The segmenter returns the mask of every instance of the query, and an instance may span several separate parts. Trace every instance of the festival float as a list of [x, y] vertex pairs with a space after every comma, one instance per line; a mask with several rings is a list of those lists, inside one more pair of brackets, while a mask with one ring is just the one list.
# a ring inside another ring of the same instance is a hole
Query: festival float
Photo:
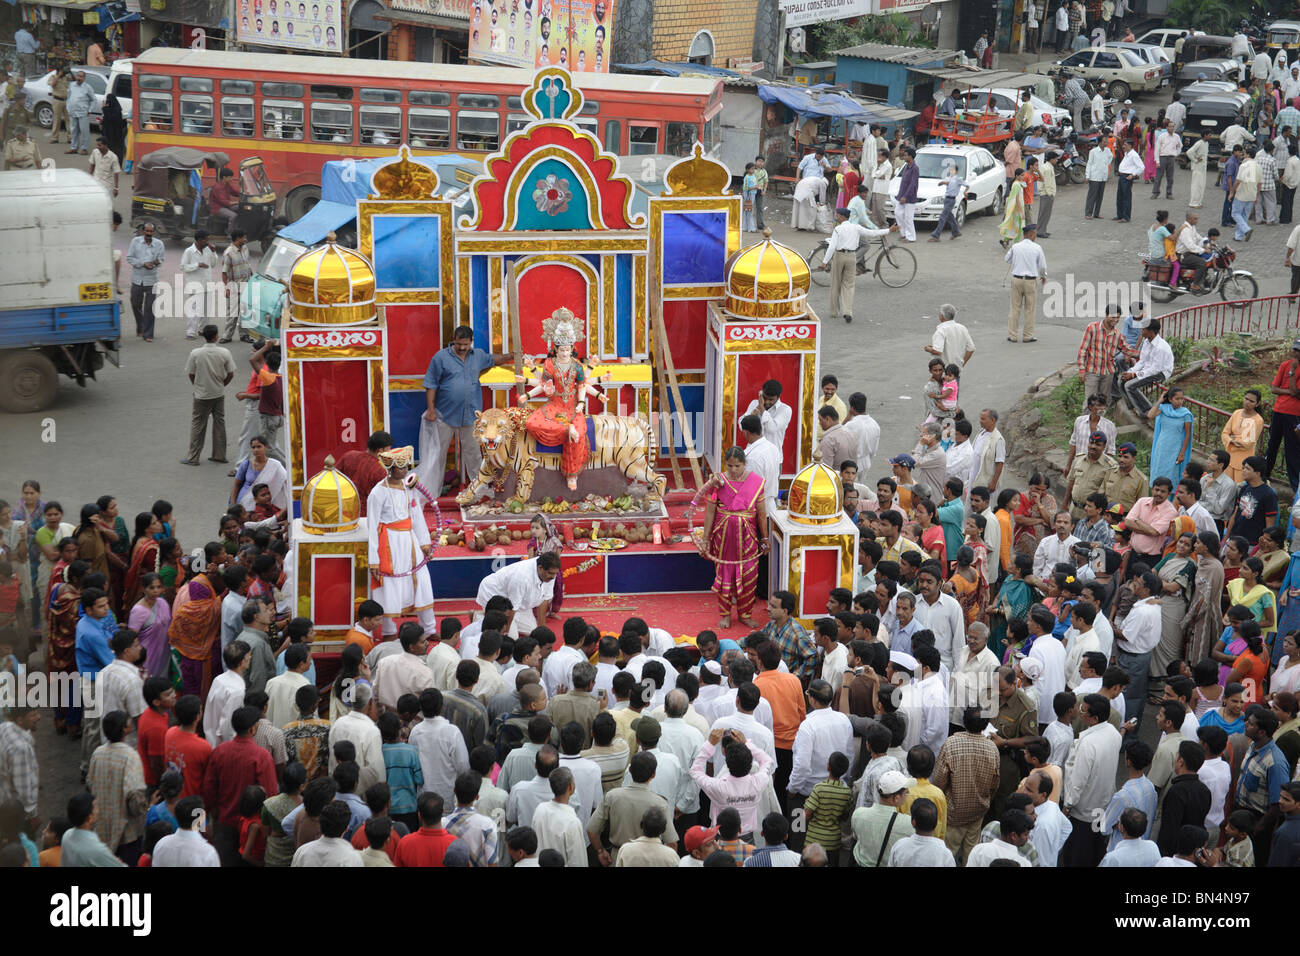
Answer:
[[[798, 253], [770, 239], [741, 248], [741, 197], [731, 190], [731, 173], [697, 146], [663, 173], [663, 188], [633, 213], [634, 182], [618, 173], [617, 159], [573, 123], [583, 96], [563, 69], [540, 69], [521, 101], [531, 122], [509, 135], [472, 184], [473, 212], [456, 218], [450, 203], [438, 197], [436, 171], [412, 160], [406, 147], [373, 174], [368, 195], [357, 201], [357, 250], [329, 242], [295, 262], [283, 331], [290, 468], [295, 500], [291, 581], [298, 613], [314, 618], [318, 642], [340, 641], [367, 589], [367, 518], [354, 511], [355, 489], [326, 508], [322, 492], [347, 482], [326, 461], [362, 449], [372, 430], [390, 431], [396, 447], [419, 447], [426, 367], [459, 325], [473, 329], [475, 347], [515, 359], [481, 374], [482, 408], [473, 428], [484, 463], [453, 498], [427, 495], [425, 518], [435, 546], [426, 560], [440, 616], [457, 613], [466, 622], [482, 577], [526, 555], [529, 520], [543, 513], [562, 531], [565, 613], [580, 613], [609, 630], [635, 612], [677, 632], [709, 626], [713, 569], [692, 537], [692, 499], [730, 446], [742, 443], [739, 420], [765, 380], [778, 378], [794, 415], [785, 437], [783, 476], [791, 477], [811, 458], [821, 329], [806, 301], [809, 267]], [[844, 581], [844, 570], [805, 577], [810, 603]], [[771, 564], [770, 587], [790, 583], [789, 569]], [[786, 556], [798, 541], [787, 534], [780, 538]], [[415, 464], [424, 488], [438, 486]]]

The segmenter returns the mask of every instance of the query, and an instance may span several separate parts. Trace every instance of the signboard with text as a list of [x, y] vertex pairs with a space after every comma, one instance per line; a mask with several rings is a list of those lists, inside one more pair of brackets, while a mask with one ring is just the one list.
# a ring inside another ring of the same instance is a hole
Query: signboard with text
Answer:
[[873, 0], [780, 0], [779, 8], [785, 15], [785, 24], [787, 28], [806, 26], [818, 23], [869, 15], [873, 13]]
[[917, 11], [930, 5], [931, 0], [877, 0], [877, 6], [875, 12], [881, 14], [886, 14]]
[[468, 23], [475, 3], [471, 0], [389, 0], [390, 9], [401, 11], [427, 14], [462, 21]]
[[519, 0], [513, 3], [489, 0], [474, 4], [469, 27], [469, 58], [471, 62], [532, 68], [556, 65], [574, 72], [608, 72], [617, 0]]
[[237, 0], [237, 40], [242, 44], [269, 46], [295, 51], [308, 51], [344, 54], [347, 38], [342, 26], [343, 0]]

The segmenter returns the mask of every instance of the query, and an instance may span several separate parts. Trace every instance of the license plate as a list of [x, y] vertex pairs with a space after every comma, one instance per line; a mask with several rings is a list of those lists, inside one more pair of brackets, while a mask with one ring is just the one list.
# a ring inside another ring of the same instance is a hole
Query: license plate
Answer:
[[109, 282], [80, 284], [79, 289], [80, 301], [87, 302], [109, 301], [112, 297], [112, 287]]

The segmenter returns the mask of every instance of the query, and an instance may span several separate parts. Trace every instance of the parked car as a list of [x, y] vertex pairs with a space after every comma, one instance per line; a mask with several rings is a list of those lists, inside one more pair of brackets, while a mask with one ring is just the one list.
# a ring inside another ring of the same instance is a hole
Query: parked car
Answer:
[[[1147, 44], [1159, 46], [1169, 52], [1172, 57], [1177, 40], [1189, 34], [1187, 30], [1172, 28], [1151, 29], [1138, 38], [1136, 42], [1140, 44]], [[1190, 31], [1192, 35], [1204, 35], [1202, 31]]]
[[[965, 145], [925, 145], [918, 150], [916, 160], [919, 170], [918, 194], [914, 219], [920, 221], [937, 220], [942, 212], [944, 197], [942, 179], [947, 162], [955, 162], [958, 174], [964, 177], [967, 188], [966, 198], [957, 205], [955, 212], [960, 229], [969, 214], [983, 211], [995, 216], [1002, 213], [1005, 196], [1005, 169], [1003, 163], [984, 147]], [[890, 184], [890, 196], [886, 204], [887, 214], [892, 217], [901, 177], [896, 175]]]
[[1161, 86], [1167, 86], [1172, 80], [1174, 69], [1172, 55], [1159, 46], [1150, 44], [1122, 42], [1111, 42], [1109, 46], [1130, 50], [1138, 55], [1148, 64], [1158, 67], [1161, 71]]
[[[53, 121], [53, 103], [50, 84], [53, 70], [27, 81], [22, 89], [26, 96], [26, 107], [36, 122], [45, 129], [51, 128]], [[95, 93], [95, 103], [92, 107], [90, 116], [92, 127], [98, 127], [102, 114], [102, 101], [107, 88], [110, 69], [106, 67], [88, 66], [74, 66], [72, 72], [85, 71], [86, 81]], [[124, 104], [124, 115], [129, 115], [129, 101]]]
[[1181, 89], [1193, 83], [1204, 80], [1211, 81], [1230, 82], [1235, 86], [1241, 70], [1241, 65], [1237, 60], [1216, 58], [1185, 63], [1175, 74], [1174, 83], [1175, 89]]
[[[1021, 90], [1005, 88], [963, 90], [954, 93], [953, 98], [962, 110], [983, 111], [991, 98], [994, 110], [1002, 117], [1013, 117], [1018, 110], [1021, 99]], [[1053, 105], [1031, 93], [1031, 100], [1035, 113], [1035, 123], [1052, 127], [1072, 122], [1071, 112]]]
[[1184, 154], [1179, 161], [1185, 163], [1185, 150], [1198, 140], [1203, 131], [1208, 130], [1212, 133], [1209, 143], [1209, 164], [1215, 167], [1221, 157], [1222, 149], [1220, 139], [1223, 130], [1235, 123], [1244, 125], [1245, 110], [1250, 98], [1246, 93], [1230, 92], [1203, 96], [1189, 105], [1183, 132]]
[[1161, 69], [1143, 61], [1135, 51], [1109, 46], [1078, 51], [1062, 60], [1054, 61], [1042, 61], [1028, 67], [1031, 72], [1045, 73], [1061, 68], [1089, 79], [1107, 81], [1110, 96], [1122, 101], [1129, 97], [1134, 91], [1147, 92], [1158, 90], [1161, 85]]

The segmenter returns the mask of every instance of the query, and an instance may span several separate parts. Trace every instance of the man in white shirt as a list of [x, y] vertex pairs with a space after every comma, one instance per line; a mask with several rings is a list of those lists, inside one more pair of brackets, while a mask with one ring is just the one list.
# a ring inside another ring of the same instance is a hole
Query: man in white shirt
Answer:
[[553, 770], [547, 780], [554, 799], [541, 803], [533, 812], [530, 824], [537, 836], [539, 850], [552, 849], [563, 855], [566, 867], [584, 867], [588, 865], [587, 849], [588, 842], [583, 825], [570, 803], [575, 791], [575, 781], [572, 773], [563, 767]]
[[[663, 797], [667, 802], [670, 813], [674, 808], [680, 812], [688, 797], [690, 786], [694, 786], [688, 773], [689, 767], [682, 765], [676, 756], [659, 746], [663, 731], [658, 720], [647, 715], [634, 722], [638, 752], [650, 752], [656, 759], [655, 775], [648, 783], [649, 789]], [[633, 783], [630, 766], [625, 773], [622, 786], [626, 787]], [[696, 791], [696, 806], [698, 811], [698, 791]]]
[[938, 823], [938, 807], [933, 801], [923, 797], [912, 802], [909, 815], [914, 832], [895, 842], [888, 856], [888, 866], [892, 868], [909, 867], [956, 867], [956, 862], [952, 852], [943, 840], [934, 836]]
[[[683, 690], [673, 690], [666, 696], [660, 721], [661, 734], [658, 746], [658, 752], [670, 754], [676, 758], [680, 767], [688, 770], [706, 739], [706, 735], [686, 721], [685, 717], [690, 701]], [[691, 815], [699, 812], [699, 789], [687, 773], [682, 777], [679, 810], [684, 814]]]
[[918, 598], [915, 603], [914, 615], [923, 628], [929, 629], [935, 636], [935, 647], [945, 668], [951, 668], [963, 644], [965, 632], [965, 616], [958, 601], [951, 595], [941, 591], [941, 578], [937, 564], [923, 564], [916, 577], [916, 585], [919, 591]]
[[378, 712], [378, 707], [370, 684], [362, 682], [356, 685], [353, 691], [350, 711], [337, 719], [330, 729], [328, 737], [330, 773], [339, 765], [333, 747], [339, 740], [347, 740], [353, 743], [356, 751], [356, 759], [361, 771], [356, 789], [356, 793], [363, 793], [372, 785], [386, 779], [386, 771], [382, 748], [382, 736], [375, 722]]
[[428, 645], [421, 625], [409, 622], [401, 626], [397, 637], [403, 652], [388, 655], [380, 662], [373, 679], [376, 697], [381, 705], [391, 710], [396, 710], [398, 699], [405, 694], [414, 694], [418, 697], [421, 692], [433, 686], [433, 676], [426, 662]]
[[1166, 119], [1171, 125], [1172, 130], [1177, 134], [1182, 132], [1187, 110], [1186, 104], [1181, 101], [1181, 95], [1178, 91], [1172, 95], [1172, 101], [1166, 109]]
[[1084, 679], [1080, 669], [1085, 654], [1092, 652], [1100, 652], [1100, 642], [1097, 634], [1093, 627], [1093, 623], [1100, 614], [1095, 605], [1080, 601], [1071, 610], [1071, 620], [1072, 628], [1067, 632], [1066, 639], [1067, 648], [1065, 669], [1066, 687], [1072, 690], [1077, 689]]
[[1199, 292], [1207, 267], [1205, 256], [1205, 247], [1206, 239], [1200, 235], [1196, 227], [1200, 215], [1189, 210], [1182, 225], [1175, 234], [1175, 252], [1184, 271], [1190, 271], [1192, 275], [1191, 289]]
[[1033, 642], [1027, 658], [1038, 662], [1041, 666], [1041, 674], [1034, 678], [1034, 686], [1038, 694], [1038, 724], [1047, 724], [1055, 719], [1053, 701], [1055, 694], [1066, 689], [1066, 651], [1063, 643], [1053, 635], [1055, 616], [1051, 611], [1039, 604], [1030, 609], [1027, 623], [1030, 636]]
[[1222, 131], [1220, 135], [1220, 140], [1222, 155], [1227, 156], [1237, 147], [1247, 142], [1254, 142], [1255, 138], [1254, 134], [1237, 123], [1233, 123]]
[[408, 742], [417, 749], [420, 758], [423, 781], [422, 790], [436, 793], [443, 798], [445, 805], [455, 805], [455, 782], [458, 775], [470, 769], [464, 736], [457, 727], [441, 716], [443, 697], [440, 690], [432, 688], [421, 693], [420, 703], [423, 719], [411, 729]]
[[1179, 481], [1175, 494], [1175, 500], [1179, 506], [1179, 514], [1193, 518], [1197, 533], [1208, 532], [1217, 533], [1217, 526], [1214, 518], [1201, 502], [1202, 489], [1201, 482], [1188, 478]]
[[1072, 825], [1055, 801], [1051, 799], [1054, 784], [1050, 775], [1039, 770], [1030, 774], [1025, 783], [1025, 791], [1033, 802], [1035, 811], [1034, 824], [1031, 834], [1031, 840], [1039, 854], [1039, 866], [1056, 867], [1059, 853], [1072, 832]]
[[1110, 704], [1100, 695], [1089, 695], [1079, 705], [1084, 728], [1071, 747], [1063, 772], [1063, 790], [1061, 807], [1070, 819], [1073, 832], [1062, 849], [1058, 866], [1095, 867], [1099, 862], [1108, 842], [1108, 835], [1094, 829], [1095, 820], [1103, 817], [1116, 788], [1116, 776], [1122, 740], [1121, 734], [1109, 721]]
[[235, 710], [242, 706], [246, 688], [245, 674], [251, 663], [250, 648], [245, 642], [237, 640], [227, 646], [223, 654], [223, 661], [226, 669], [212, 681], [205, 703], [203, 717], [204, 735], [213, 748], [235, 737], [231, 721]]
[[564, 646], [547, 656], [542, 664], [542, 679], [548, 698], [552, 698], [573, 689], [572, 674], [574, 666], [587, 660], [579, 649], [586, 635], [587, 625], [581, 617], [570, 617], [564, 621], [562, 633]]
[[204, 867], [220, 867], [219, 855], [215, 847], [206, 839], [195, 825], [204, 813], [204, 805], [201, 797], [193, 794], [178, 801], [173, 812], [178, 824], [178, 830], [158, 841], [153, 851], [151, 865], [155, 868]]
[[1090, 103], [1090, 116], [1091, 122], [1094, 127], [1101, 127], [1105, 121], [1105, 99], [1099, 89], [1093, 97]]
[[516, 781], [510, 788], [505, 817], [510, 826], [531, 826], [535, 810], [554, 796], [549, 783], [549, 776], [558, 769], [558, 752], [549, 744], [542, 744], [535, 751], [532, 762], [533, 775]]
[[247, 598], [249, 583], [248, 570], [244, 565], [236, 563], [222, 570], [222, 576], [228, 590], [222, 600], [221, 609], [221, 638], [223, 651], [243, 631], [242, 610]]
[[596, 760], [582, 756], [585, 732], [577, 721], [572, 721], [559, 729], [560, 741], [559, 766], [573, 775], [575, 790], [570, 802], [583, 828], [603, 800], [602, 767]]
[[821, 672], [824, 678], [831, 686], [833, 694], [838, 695], [845, 670], [848, 668], [848, 648], [838, 640], [839, 622], [833, 618], [820, 618], [815, 623], [813, 637], [822, 655]]
[[886, 203], [889, 195], [889, 186], [894, 174], [893, 168], [887, 149], [882, 149], [879, 153], [870, 176], [871, 180], [871, 196], [870, 203], [871, 217], [874, 223], [879, 224], [887, 223]]
[[1151, 384], [1166, 381], [1173, 371], [1174, 359], [1171, 347], [1161, 335], [1161, 325], [1158, 319], [1148, 317], [1140, 321], [1142, 340], [1138, 361], [1132, 368], [1121, 375], [1124, 391], [1130, 405], [1137, 414], [1144, 419], [1152, 404], [1140, 390]]
[[[755, 712], [762, 705], [767, 705], [770, 716], [770, 705], [762, 698], [757, 686], [752, 684], [752, 675], [732, 693], [732, 710], [715, 719], [710, 729], [710, 735], [715, 731], [739, 731], [750, 744], [775, 760], [776, 756], [773, 731], [758, 718]], [[725, 764], [723, 747], [716, 752], [714, 760], [715, 775], [720, 773]]]
[[[477, 659], [480, 637], [484, 630], [495, 630], [501, 633], [509, 633], [513, 626], [514, 609], [510, 598], [503, 595], [495, 595], [489, 599], [486, 608], [480, 617], [464, 627], [461, 631], [457, 648], [459, 661]], [[372, 670], [376, 665], [376, 651], [393, 642], [387, 642], [376, 647], [367, 658]], [[524, 631], [525, 636], [532, 631]]]
[[880, 426], [866, 410], [866, 397], [864, 393], [856, 392], [850, 395], [848, 403], [849, 414], [843, 426], [856, 440], [854, 459], [858, 466], [859, 473], [865, 475], [870, 471], [872, 458], [877, 454], [881, 433]]
[[101, 137], [98, 140], [96, 149], [91, 151], [89, 159], [89, 168], [96, 181], [114, 198], [118, 195], [118, 178], [123, 170], [117, 156], [109, 147], [107, 140]]
[[1060, 511], [1053, 518], [1054, 534], [1041, 540], [1035, 552], [1033, 563], [1033, 574], [1040, 579], [1047, 579], [1057, 563], [1071, 563], [1070, 547], [1079, 540], [1072, 533], [1073, 523], [1069, 511]]
[[[968, 515], [981, 515], [985, 520], [983, 540], [989, 550], [990, 577], [996, 579], [999, 573], [1001, 533], [1000, 526], [991, 508], [990, 490], [982, 485], [970, 488]], [[975, 451], [977, 464], [979, 452]], [[972, 472], [976, 466], [972, 465]]]
[[209, 242], [209, 232], [200, 229], [195, 232], [194, 242], [182, 253], [180, 266], [185, 278], [185, 294], [184, 309], [187, 321], [186, 339], [198, 339], [201, 322], [209, 312], [207, 306], [208, 288], [217, 282], [219, 259]]
[[298, 847], [291, 861], [291, 867], [364, 867], [361, 855], [344, 836], [351, 819], [351, 811], [346, 803], [336, 800], [325, 806], [318, 817], [322, 836]]
[[849, 221], [849, 212], [847, 208], [836, 209], [836, 225], [832, 232], [819, 270], [831, 272], [831, 291], [830, 316], [843, 316], [847, 324], [852, 322], [853, 302], [857, 275], [856, 262], [860, 242], [883, 237], [899, 228], [897, 222], [886, 229], [867, 228]]
[[991, 704], [995, 696], [997, 685], [995, 674], [1000, 662], [997, 656], [987, 646], [989, 631], [987, 624], [975, 622], [970, 627], [951, 667], [951, 680], [950, 702], [952, 706], [949, 723], [961, 724], [964, 709], [970, 707], [985, 707]]
[[[1158, 199], [1162, 177], [1165, 181], [1166, 193], [1165, 199], [1172, 199], [1172, 190], [1175, 165], [1177, 158], [1182, 151], [1182, 141], [1173, 118], [1167, 109], [1165, 126], [1156, 137], [1155, 146], [1158, 167], [1151, 198]], [[1171, 106], [1182, 106], [1175, 101]]]
[[[1085, 165], [1085, 175], [1087, 182], [1087, 195], [1085, 201], [1085, 220], [1100, 218], [1106, 184], [1109, 177], [1110, 165], [1114, 159], [1112, 152], [1100, 143], [1088, 152]], [[1094, 116], [1096, 101], [1094, 98]]]
[[740, 423], [746, 442], [744, 449], [747, 468], [762, 477], [767, 514], [770, 518], [775, 513], [780, 489], [780, 475], [782, 463], [782, 451], [762, 435], [762, 420], [756, 415], [746, 415]]
[[784, 450], [784, 437], [792, 417], [792, 408], [780, 400], [783, 388], [779, 381], [772, 379], [764, 383], [758, 397], [751, 401], [745, 412], [745, 416], [758, 415], [761, 420], [763, 436], [779, 450]]
[[1209, 847], [1218, 843], [1218, 833], [1224, 819], [1227, 798], [1232, 776], [1231, 766], [1222, 758], [1228, 742], [1227, 734], [1221, 727], [1207, 726], [1198, 729], [1197, 738], [1205, 748], [1206, 758], [1197, 773], [1200, 780], [1209, 789], [1211, 797], [1210, 807], [1203, 823], [1210, 834]]
[[828, 757], [837, 751], [852, 759], [854, 752], [853, 728], [848, 716], [830, 708], [834, 698], [828, 681], [818, 679], [812, 681], [806, 694], [808, 709], [806, 717], [797, 730], [793, 745], [792, 769], [786, 790], [799, 806], [811, 793], [814, 786], [828, 777]]
[[1139, 722], [1147, 699], [1148, 671], [1151, 654], [1161, 638], [1161, 622], [1160, 599], [1163, 589], [1158, 575], [1150, 571], [1131, 582], [1131, 587], [1138, 600], [1125, 618], [1115, 643], [1115, 662], [1130, 676], [1130, 683], [1124, 692], [1125, 710], [1130, 719]]
[[956, 307], [945, 303], [940, 307], [940, 320], [932, 336], [930, 344], [924, 347], [925, 352], [940, 357], [945, 365], [955, 364], [963, 368], [974, 353], [975, 346], [968, 330], [964, 325], [955, 321]]
[[448, 691], [456, 688], [455, 671], [461, 659], [456, 643], [448, 643], [443, 637], [449, 637], [455, 642], [461, 632], [457, 623], [449, 623], [449, 619], [444, 619], [440, 624], [440, 635], [427, 638], [430, 646], [425, 662], [433, 677], [433, 686], [441, 691]]
[[[553, 594], [554, 580], [560, 569], [559, 555], [552, 551], [539, 556], [509, 564], [483, 578], [478, 590], [476, 604], [485, 609], [490, 598], [500, 595], [510, 599], [515, 615], [510, 625], [509, 636], [516, 637], [521, 633], [528, 634], [544, 619]], [[464, 638], [462, 639], [462, 660], [465, 656]]]
[[1075, 738], [1072, 723], [1077, 715], [1077, 698], [1073, 693], [1061, 692], [1054, 696], [1053, 706], [1057, 719], [1044, 728], [1043, 735], [1050, 748], [1047, 763], [1062, 768]]
[[[1011, 286], [1008, 328], [1008, 340], [1014, 342], [1034, 342], [1038, 288], [1047, 278], [1046, 260], [1041, 246], [1035, 241], [1037, 233], [1035, 224], [1029, 223], [1024, 226], [1024, 238], [1008, 248], [1004, 258], [1011, 266]], [[1023, 338], [1021, 328], [1021, 317], [1023, 313]]]
[[974, 451], [971, 439], [973, 428], [968, 419], [961, 419], [954, 423], [952, 444], [948, 448], [946, 453], [947, 469], [947, 477], [960, 479], [964, 485], [970, 475]]
[[901, 689], [899, 710], [906, 714], [909, 745], [924, 744], [937, 755], [948, 735], [948, 719], [949, 713], [947, 688], [944, 677], [940, 672], [942, 665], [938, 649], [923, 644], [914, 647], [913, 657], [916, 663], [915, 678]]
[[1132, 148], [1128, 140], [1122, 140], [1119, 145], [1120, 153], [1120, 160], [1117, 170], [1116, 211], [1115, 221], [1124, 222], [1130, 221], [1132, 208], [1132, 183], [1144, 174], [1143, 158]]
[[798, 231], [817, 231], [818, 207], [825, 202], [827, 185], [826, 177], [819, 170], [807, 176], [800, 176], [793, 193], [791, 227]]
[[298, 719], [299, 711], [295, 701], [298, 690], [312, 683], [304, 674], [311, 665], [310, 652], [307, 644], [291, 644], [284, 652], [285, 672], [268, 680], [265, 687], [268, 698], [267, 718], [274, 727], [283, 728], [285, 724]]
[[1030, 841], [1033, 825], [1029, 816], [1024, 810], [1011, 809], [1004, 812], [999, 820], [1000, 834], [998, 838], [978, 845], [971, 850], [967, 858], [966, 867], [989, 867], [994, 860], [1009, 860], [1022, 867], [1031, 866], [1029, 862], [1020, 852], [1020, 848]]

